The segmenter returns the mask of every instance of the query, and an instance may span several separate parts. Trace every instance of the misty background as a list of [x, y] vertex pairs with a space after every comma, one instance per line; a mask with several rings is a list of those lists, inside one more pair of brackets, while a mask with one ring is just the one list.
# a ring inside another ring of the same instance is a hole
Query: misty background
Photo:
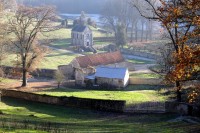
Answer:
[[104, 6], [109, 0], [17, 0], [17, 2], [22, 4], [34, 6], [45, 5], [53, 5], [57, 7], [57, 11], [60, 13], [67, 13], [80, 14], [81, 11], [85, 11], [86, 13], [93, 14], [100, 14]]

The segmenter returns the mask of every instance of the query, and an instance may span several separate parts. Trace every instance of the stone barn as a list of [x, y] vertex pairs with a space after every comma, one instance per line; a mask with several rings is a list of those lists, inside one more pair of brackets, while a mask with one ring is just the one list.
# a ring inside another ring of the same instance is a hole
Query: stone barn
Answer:
[[76, 25], [72, 30], [71, 36], [72, 40], [72, 45], [80, 49], [89, 49], [89, 50], [93, 48], [92, 45], [93, 47], [93, 36], [92, 31], [88, 26], [84, 25]]
[[119, 68], [128, 68], [128, 70], [132, 70], [134, 69], [133, 64], [126, 61], [120, 51], [114, 51], [116, 52], [104, 53], [94, 54], [83, 56], [76, 57], [69, 65], [60, 66], [59, 69], [65, 74], [70, 76], [68, 77], [74, 77], [75, 80], [77, 85], [85, 85], [84, 81], [85, 77], [91, 74], [94, 74], [98, 66], [105, 66]]
[[100, 85], [107, 84], [105, 85], [116, 87], [123, 88], [127, 86], [129, 82], [129, 73], [127, 68], [119, 68], [111, 67], [99, 66], [101, 67], [97, 67], [95, 73], [92, 75], [86, 76], [85, 78], [85, 82], [89, 82], [88, 81], [94, 85]]

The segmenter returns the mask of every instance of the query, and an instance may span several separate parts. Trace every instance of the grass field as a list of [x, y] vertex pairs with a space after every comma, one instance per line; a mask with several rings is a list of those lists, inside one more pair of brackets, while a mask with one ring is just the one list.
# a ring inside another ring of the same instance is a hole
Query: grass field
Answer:
[[5, 78], [0, 77], [0, 83], [11, 83], [18, 82], [18, 80], [11, 79]]
[[40, 92], [36, 92], [39, 94], [44, 94], [54, 96], [71, 96], [83, 98], [101, 99], [118, 100], [125, 100], [127, 105], [135, 103], [151, 102], [155, 101], [159, 102], [163, 102], [167, 100], [168, 99], [170, 95], [163, 95], [157, 91], [163, 87], [152, 86], [150, 87], [148, 86], [132, 85], [127, 88], [127, 89], [119, 91], [107, 91], [93, 90], [75, 89], [68, 88], [60, 89], [53, 89]]
[[[67, 132], [110, 132], [133, 133], [133, 132], [140, 133], [170, 133], [174, 132], [179, 133], [196, 132], [200, 129], [200, 125], [196, 124], [187, 123], [182, 121], [174, 122], [169, 122], [169, 120], [175, 119], [178, 115], [168, 114], [138, 114], [130, 115], [126, 114], [110, 113], [79, 109], [62, 107], [59, 106], [36, 103], [14, 99], [8, 98], [3, 98], [0, 104], [0, 109], [2, 113], [0, 116], [0, 126], [2, 126], [2, 123], [5, 122], [4, 129], [0, 128], [0, 132], [4, 131], [10, 133], [14, 132], [23, 133], [36, 133], [41, 131], [34, 131], [33, 129], [29, 130], [24, 130], [28, 127], [28, 123], [38, 123], [37, 127], [41, 126], [45, 127], [44, 122], [51, 122], [52, 127], [56, 124], [57, 131], [62, 128], [65, 128]], [[20, 123], [25, 121], [28, 122], [25, 127], [22, 126], [20, 130], [16, 128], [20, 125]], [[14, 122], [17, 121], [17, 124]], [[15, 125], [15, 128], [12, 127]]]
[[70, 63], [77, 55], [70, 52], [60, 51], [60, 50], [58, 51], [54, 50], [52, 51], [48, 54], [46, 55], [44, 60], [43, 61], [40, 66], [40, 68], [54, 69], [58, 69], [56, 68], [60, 65], [66, 65]]
[[138, 59], [128, 59], [127, 61], [132, 63], [135, 64], [154, 64], [155, 62], [154, 61], [150, 61]]
[[147, 78], [149, 79], [154, 78], [161, 78], [161, 75], [154, 73], [130, 73], [130, 77], [133, 78]]
[[[56, 48], [66, 49], [71, 43], [71, 29], [69, 28], [61, 28], [61, 29], [47, 33], [46, 33], [45, 37], [40, 38], [43, 39], [48, 39], [46, 38], [53, 40], [55, 40], [49, 45]], [[93, 32], [93, 36], [94, 38], [97, 37], [110, 37], [113, 35], [108, 35], [97, 30], [96, 28], [90, 27]], [[94, 39], [94, 44], [96, 45], [109, 44], [113, 42], [111, 42], [103, 41], [103, 42]]]
[[[56, 68], [60, 65], [65, 65], [71, 62], [77, 55], [67, 51], [66, 52], [61, 50], [51, 50], [45, 57], [39, 66], [39, 68], [54, 69], [58, 69]], [[3, 64], [7, 66], [15, 66], [13, 60], [16, 60], [17, 58], [17, 56], [13, 54], [10, 54], [8, 58], [5, 60], [4, 60], [2, 64]]]

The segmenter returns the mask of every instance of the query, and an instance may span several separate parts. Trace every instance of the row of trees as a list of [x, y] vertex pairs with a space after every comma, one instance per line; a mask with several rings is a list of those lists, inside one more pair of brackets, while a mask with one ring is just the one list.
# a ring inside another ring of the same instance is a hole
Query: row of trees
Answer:
[[[101, 14], [101, 19], [104, 24], [105, 28], [109, 28], [108, 29], [113, 31], [115, 35], [116, 39], [116, 42], [118, 42], [122, 39], [118, 40], [119, 29], [124, 28], [125, 32], [121, 35], [124, 36], [129, 37], [131, 42], [134, 40], [137, 42], [138, 41], [143, 41], [145, 38], [145, 40], [152, 39], [153, 27], [152, 29], [153, 23], [153, 21], [149, 19], [146, 19], [140, 15], [134, 6], [130, 4], [130, 0], [109, 0], [105, 5], [103, 10]], [[127, 42], [122, 42], [124, 43], [118, 44], [119, 45], [123, 45]]]
[[[172, 41], [168, 44], [170, 49], [168, 53], [168, 60], [167, 64], [169, 67], [165, 71], [167, 75], [166, 76], [167, 81], [171, 82], [176, 84], [177, 96], [177, 100], [181, 102], [181, 82], [197, 79], [200, 74], [200, 47], [199, 43], [200, 31], [200, 4], [199, 6], [200, 0], [167, 0], [169, 1], [161, 0], [157, 1], [153, 0], [144, 0], [145, 4], [147, 4], [147, 8], [144, 9], [140, 4], [142, 2], [134, 0], [132, 3], [138, 10], [143, 17], [149, 19], [154, 20], [158, 20], [165, 29], [167, 33], [166, 37]], [[194, 99], [189, 101], [194, 101], [200, 97], [199, 90], [195, 90], [197, 91], [192, 91], [192, 94], [188, 94]], [[148, 14], [151, 10], [152, 14]]]

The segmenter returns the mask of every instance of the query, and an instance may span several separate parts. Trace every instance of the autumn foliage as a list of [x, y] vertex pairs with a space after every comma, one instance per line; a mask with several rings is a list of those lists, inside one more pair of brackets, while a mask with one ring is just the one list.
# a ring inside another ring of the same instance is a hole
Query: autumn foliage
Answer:
[[[198, 79], [197, 78], [200, 72], [200, 44], [199, 46], [200, 38], [200, 0], [157, 0], [159, 1], [151, 0], [144, 0], [147, 5], [146, 12], [141, 9], [136, 4], [135, 6], [143, 17], [159, 21], [168, 34], [167, 38], [171, 40], [171, 44], [173, 47], [170, 54], [170, 62], [168, 62], [170, 67], [166, 73], [166, 80], [172, 83], [176, 83], [177, 93], [177, 100], [181, 102], [181, 82], [194, 79]], [[149, 16], [148, 12], [151, 10], [152, 12]]]

